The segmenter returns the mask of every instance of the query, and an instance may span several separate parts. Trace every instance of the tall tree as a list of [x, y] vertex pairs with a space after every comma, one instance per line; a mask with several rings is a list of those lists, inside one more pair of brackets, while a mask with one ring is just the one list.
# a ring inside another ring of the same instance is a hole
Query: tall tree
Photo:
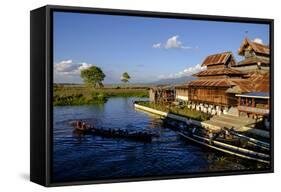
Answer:
[[99, 88], [104, 86], [103, 85], [102, 81], [104, 80], [105, 76], [105, 75], [101, 69], [99, 67], [95, 66], [92, 66], [86, 69], [82, 70], [81, 71], [80, 75], [83, 80], [85, 84], [92, 86], [96, 88], [99, 87]]
[[125, 83], [129, 82], [130, 77], [131, 78], [127, 72], [125, 72], [122, 74], [121, 81]]

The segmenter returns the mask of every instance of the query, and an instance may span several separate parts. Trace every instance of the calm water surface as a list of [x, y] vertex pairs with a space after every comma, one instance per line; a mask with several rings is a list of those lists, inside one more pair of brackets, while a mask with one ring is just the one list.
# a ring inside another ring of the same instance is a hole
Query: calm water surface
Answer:
[[[200, 172], [247, 169], [247, 165], [241, 159], [216, 152], [190, 142], [184, 140], [168, 127], [164, 126], [162, 120], [157, 116], [133, 109], [133, 101], [138, 98], [121, 98], [110, 98], [105, 104], [99, 105], [67, 106], [62, 106], [54, 107], [53, 156], [53, 181], [57, 182], [68, 181], [91, 180], [114, 178], [120, 178], [167, 175], [177, 175], [189, 173]], [[130, 131], [137, 131], [144, 130], [160, 134], [160, 137], [153, 140], [152, 143], [144, 143], [121, 139], [106, 138], [90, 135], [85, 136], [74, 134], [70, 123], [78, 119], [84, 120], [99, 127], [119, 129], [126, 129]]]

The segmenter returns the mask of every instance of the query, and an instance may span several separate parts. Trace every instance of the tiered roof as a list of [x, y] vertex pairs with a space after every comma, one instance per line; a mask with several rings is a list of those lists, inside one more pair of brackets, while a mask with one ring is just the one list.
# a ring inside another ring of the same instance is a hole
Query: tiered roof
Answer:
[[232, 53], [232, 52], [227, 51], [229, 52], [226, 52], [210, 55], [206, 57], [201, 65], [203, 68], [203, 66], [207, 66], [207, 70], [202, 71], [195, 74], [192, 76], [203, 77], [209, 77], [211, 78], [213, 76], [232, 76], [238, 77], [244, 75], [244, 73], [235, 69], [231, 69], [230, 67], [233, 66], [237, 65], [236, 64], [234, 57]]
[[261, 53], [257, 58], [256, 56], [247, 58], [237, 64], [236, 63], [232, 52], [225, 52], [217, 54], [210, 55], [206, 57], [201, 66], [207, 66], [207, 70], [202, 71], [192, 75], [200, 78], [199, 79], [191, 81], [186, 85], [178, 86], [182, 88], [189, 87], [212, 87], [225, 88], [227, 93], [238, 93], [261, 92], [269, 92], [270, 88], [270, 75], [268, 71], [253, 71], [249, 73], [245, 73], [241, 71], [235, 69], [231, 67], [233, 67], [245, 64], [258, 63], [269, 64], [269, 58], [266, 56], [269, 55], [269, 47], [265, 45], [250, 41], [246, 38], [243, 42], [239, 50], [239, 55], [244, 55], [245, 48], [250, 48], [257, 53]]
[[[208, 79], [206, 80], [200, 79], [192, 81], [188, 84], [191, 87], [218, 87], [231, 88], [229, 89], [234, 88], [233, 90], [229, 90], [227, 91], [228, 93], [235, 92], [235, 93], [248, 92], [252, 91], [254, 89], [253, 85], [250, 80], [245, 79], [231, 78], [224, 78], [222, 79]], [[233, 87], [238, 86], [235, 88]]]
[[270, 63], [269, 61], [269, 57], [268, 59], [264, 58], [256, 57], [248, 57], [250, 58], [245, 58], [245, 59], [239, 62], [238, 62], [236, 66], [246, 65], [255, 63], [259, 63], [268, 65]]
[[254, 91], [259, 92], [269, 92], [270, 90], [270, 72], [253, 71], [253, 72], [248, 73], [248, 78], [254, 85]]
[[[226, 52], [218, 54], [210, 55], [203, 61], [202, 66], [207, 66], [207, 70], [202, 71], [197, 73], [193, 75], [199, 77], [199, 79], [188, 82], [188, 86], [193, 87], [217, 87], [226, 88], [226, 93], [237, 93], [258, 92], [269, 92], [269, 88], [270, 84], [269, 79], [269, 72], [264, 72], [256, 71], [248, 73], [245, 73], [238, 70], [234, 69], [229, 66], [230, 65], [236, 66], [235, 60], [231, 58], [233, 57], [232, 52]], [[224, 67], [216, 67], [208, 68], [212, 65], [224, 65]], [[262, 48], [258, 47], [259, 51], [260, 49]], [[222, 76], [219, 79], [218, 76]], [[209, 78], [202, 78], [207, 77]]]
[[193, 87], [214, 87], [229, 88], [225, 91], [228, 93], [237, 93], [258, 92], [269, 92], [270, 88], [269, 77], [269, 73], [260, 74], [257, 72], [253, 72], [247, 79], [237, 78], [231, 78], [211, 79], [199, 79], [189, 82], [188, 86]]
[[230, 82], [226, 79], [197, 79], [199, 80], [194, 80], [189, 82], [188, 86], [193, 87], [215, 87], [213, 86], [218, 87], [229, 87], [231, 86]]
[[226, 75], [232, 75], [239, 76], [244, 75], [246, 74], [238, 70], [229, 68], [220, 68], [218, 69], [211, 69], [205, 70], [195, 74], [192, 75], [195, 76], [199, 77], [206, 76], [211, 76], [224, 75], [228, 76]]
[[208, 66], [206, 67], [213, 65], [220, 65], [222, 64], [227, 65], [229, 62], [231, 66], [236, 64], [236, 63], [233, 56], [232, 52], [228, 51], [229, 52], [225, 52], [217, 54], [210, 55], [206, 57], [201, 66], [203, 67], [204, 66]]
[[264, 55], [268, 55], [269, 57], [270, 51], [269, 46], [267, 45], [262, 44], [255, 42], [251, 41], [247, 38], [245, 38], [242, 43], [239, 49], [238, 50], [238, 54], [242, 56], [244, 56], [246, 46], [250, 46], [251, 49], [256, 53], [262, 54]]

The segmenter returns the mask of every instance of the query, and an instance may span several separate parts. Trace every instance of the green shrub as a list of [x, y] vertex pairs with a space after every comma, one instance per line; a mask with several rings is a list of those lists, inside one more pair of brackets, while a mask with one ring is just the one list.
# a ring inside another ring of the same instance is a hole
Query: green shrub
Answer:
[[164, 104], [151, 102], [143, 101], [138, 101], [137, 104], [138, 104], [155, 109], [160, 111], [167, 112], [173, 114], [178, 115], [192, 119], [200, 121], [204, 121], [209, 119], [210, 117], [210, 115], [202, 112], [190, 109], [186, 108], [188, 107], [179, 108], [176, 106], [169, 106]]

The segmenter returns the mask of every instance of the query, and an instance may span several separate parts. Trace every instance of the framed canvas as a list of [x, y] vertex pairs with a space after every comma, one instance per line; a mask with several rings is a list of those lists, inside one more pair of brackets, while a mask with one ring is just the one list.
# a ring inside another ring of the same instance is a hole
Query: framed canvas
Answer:
[[31, 112], [30, 177], [31, 181], [46, 186], [53, 186], [162, 179], [169, 179], [273, 172], [274, 159], [273, 148], [273, 52], [273, 20], [269, 19], [200, 15], [176, 13], [153, 12], [58, 6], [48, 5], [31, 11]]

